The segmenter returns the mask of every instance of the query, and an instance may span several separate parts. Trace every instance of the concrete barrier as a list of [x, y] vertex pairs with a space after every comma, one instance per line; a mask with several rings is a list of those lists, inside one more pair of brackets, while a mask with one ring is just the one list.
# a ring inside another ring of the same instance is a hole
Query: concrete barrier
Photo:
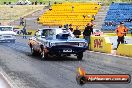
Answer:
[[34, 35], [37, 30], [30, 30], [30, 29], [26, 31], [32, 36], [34, 36]]
[[132, 57], [132, 44], [120, 44], [117, 50], [117, 53], [115, 54], [119, 55]]
[[90, 48], [92, 51], [96, 51], [106, 53], [111, 53], [112, 47], [112, 43], [111, 45], [110, 41], [108, 37], [98, 36], [91, 36], [91, 43]]

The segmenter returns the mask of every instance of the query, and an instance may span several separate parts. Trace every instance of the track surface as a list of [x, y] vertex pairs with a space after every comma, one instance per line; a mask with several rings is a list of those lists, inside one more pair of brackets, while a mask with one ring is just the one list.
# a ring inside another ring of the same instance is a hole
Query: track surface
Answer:
[[17, 40], [15, 44], [7, 43], [0, 43], [0, 66], [10, 79], [11, 83], [17, 88], [132, 88], [132, 83], [128, 84], [86, 84], [82, 86], [78, 85], [75, 79], [76, 75], [76, 71], [77, 67], [82, 66], [88, 73], [92, 74], [101, 74], [99, 73], [106, 74], [128, 74], [132, 75], [132, 58], [122, 58], [99, 54], [95, 53], [91, 53], [87, 51], [84, 54], [84, 56], [83, 61], [78, 61], [77, 62], [76, 57], [60, 58], [53, 57], [48, 60], [44, 61], [42, 61], [37, 57], [31, 56], [29, 47], [28, 47], [27, 43], [27, 39], [22, 39], [21, 37], [17, 37]]

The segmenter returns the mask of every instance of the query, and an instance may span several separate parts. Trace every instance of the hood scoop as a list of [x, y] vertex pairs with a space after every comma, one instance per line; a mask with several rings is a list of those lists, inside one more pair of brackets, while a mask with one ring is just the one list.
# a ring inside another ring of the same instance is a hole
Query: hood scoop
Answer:
[[69, 39], [67, 38], [71, 35], [67, 34], [59, 34], [55, 37], [58, 39]]

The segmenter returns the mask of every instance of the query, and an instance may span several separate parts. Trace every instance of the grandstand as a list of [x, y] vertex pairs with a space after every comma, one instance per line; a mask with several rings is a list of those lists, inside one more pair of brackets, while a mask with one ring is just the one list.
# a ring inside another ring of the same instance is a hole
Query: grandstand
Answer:
[[43, 25], [44, 25], [48, 26], [46, 25], [52, 26], [56, 25], [56, 26], [68, 24], [72, 24], [74, 28], [77, 26], [81, 27], [80, 28], [80, 29], [84, 29], [84, 26], [86, 26], [86, 24], [92, 20], [94, 20], [94, 19], [93, 15], [94, 17], [98, 12], [101, 7], [102, 6], [97, 3], [93, 2], [86, 3], [78, 2], [70, 3], [72, 2], [68, 2], [66, 3], [54, 4], [49, 8], [51, 9], [47, 10], [44, 14], [42, 14], [39, 18], [38, 24], [39, 23]]
[[[21, 16], [24, 17], [25, 17], [30, 14], [34, 14], [32, 13], [39, 10], [43, 10], [44, 13], [41, 16], [40, 14], [35, 17], [38, 18], [39, 16], [39, 20], [38, 22], [39, 24], [36, 23], [35, 26], [37, 27], [33, 27], [30, 29], [35, 29], [39, 28], [36, 25], [42, 24], [44, 26], [58, 26], [68, 24], [72, 24], [74, 29], [75, 29], [76, 26], [80, 26], [78, 27], [83, 30], [87, 23], [94, 19], [93, 15], [94, 17], [95, 15], [95, 19], [94, 23], [96, 24], [96, 27], [93, 28], [101, 29], [105, 31], [114, 31], [117, 25], [121, 21], [125, 21], [125, 25], [128, 27], [132, 27], [131, 22], [127, 21], [132, 19], [128, 19], [132, 17], [132, 12], [131, 7], [132, 9], [132, 4], [128, 3], [121, 3], [123, 0], [99, 0], [96, 2], [97, 0], [93, 0], [90, 2], [91, 0], [80, 0], [76, 1], [64, 0], [56, 0], [56, 5], [54, 0], [37, 0], [39, 2], [37, 3], [42, 2], [46, 4], [44, 5], [15, 5], [13, 3], [15, 3], [20, 0], [0, 0], [0, 4], [3, 4], [4, 2], [8, 2], [6, 3], [12, 2], [12, 3], [13, 5], [1, 5], [0, 8], [1, 15], [0, 18], [0, 22], [3, 23], [8, 23], [12, 21], [14, 21], [15, 26], [16, 25], [19, 25], [19, 20], [18, 20]], [[36, 20], [35, 18], [35, 21], [29, 22], [27, 20], [27, 24], [31, 26], [35, 24]], [[49, 5], [49, 1], [51, 1], [51, 6], [48, 10], [47, 8], [43, 9], [44, 7]], [[35, 0], [29, 0], [29, 1], [33, 2], [37, 1]], [[124, 0], [125, 2], [130, 2], [130, 0]], [[100, 6], [98, 2], [102, 2], [102, 7], [101, 4]], [[113, 3], [111, 2], [119, 2], [117, 3]], [[111, 5], [109, 6], [110, 3], [112, 3]], [[25, 1], [27, 0], [23, 0], [21, 1]], [[13, 6], [13, 8], [10, 7]], [[109, 9], [109, 10], [107, 9], [108, 7]], [[96, 1], [94, 2], [92, 1]], [[30, 16], [29, 18], [31, 18]], [[112, 22], [112, 26], [111, 24]], [[109, 4], [108, 3], [109, 1]]]
[[107, 31], [111, 30], [115, 30], [115, 29], [119, 23], [120, 22], [124, 22], [124, 23], [128, 28], [132, 27], [132, 22], [131, 24], [132, 20], [131, 17], [132, 19], [132, 4], [130, 3], [112, 3], [109, 8], [109, 9], [105, 18], [104, 24], [102, 25], [102, 29], [105, 30], [109, 30]]

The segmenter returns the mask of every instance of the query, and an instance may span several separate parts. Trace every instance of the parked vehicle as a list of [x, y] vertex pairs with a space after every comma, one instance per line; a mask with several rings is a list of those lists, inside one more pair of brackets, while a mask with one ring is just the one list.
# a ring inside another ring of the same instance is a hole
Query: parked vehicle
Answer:
[[98, 36], [103, 35], [103, 32], [101, 30], [97, 29], [93, 29], [93, 35]]
[[10, 42], [15, 43], [16, 37], [15, 38], [16, 34], [13, 30], [13, 27], [11, 26], [0, 26], [0, 42]]

